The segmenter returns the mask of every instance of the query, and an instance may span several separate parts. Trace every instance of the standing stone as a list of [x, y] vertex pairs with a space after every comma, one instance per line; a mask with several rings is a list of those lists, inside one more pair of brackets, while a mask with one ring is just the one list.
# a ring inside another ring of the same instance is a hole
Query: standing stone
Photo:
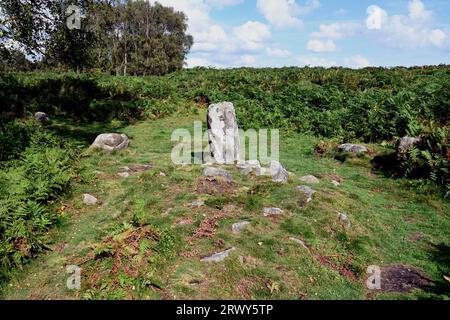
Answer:
[[289, 178], [289, 174], [286, 170], [281, 164], [280, 162], [273, 160], [270, 163], [270, 169], [272, 177], [273, 182], [282, 183], [287, 183]]
[[239, 133], [235, 110], [233, 104], [229, 102], [221, 102], [223, 103], [213, 104], [209, 106], [207, 119], [208, 125], [208, 129], [209, 143], [212, 157], [218, 164], [234, 164], [235, 162], [240, 160], [240, 146]]
[[42, 112], [36, 112], [35, 115], [35, 120], [41, 123], [47, 122], [49, 119], [46, 113]]
[[110, 133], [108, 134], [102, 134], [97, 137], [94, 142], [91, 146], [91, 148], [100, 149], [107, 151], [123, 150], [123, 149], [127, 148], [129, 144], [129, 140], [127, 136], [124, 134]]

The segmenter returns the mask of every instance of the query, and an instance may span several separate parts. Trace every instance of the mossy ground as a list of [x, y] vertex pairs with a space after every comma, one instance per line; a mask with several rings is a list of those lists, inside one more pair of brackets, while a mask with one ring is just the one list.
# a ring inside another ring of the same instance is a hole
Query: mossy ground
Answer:
[[[200, 165], [178, 166], [172, 164], [170, 154], [175, 143], [170, 140], [173, 129], [186, 128], [192, 130], [194, 121], [205, 119], [204, 110], [195, 114], [174, 115], [168, 118], [141, 122], [126, 127], [114, 122], [109, 127], [54, 124], [53, 128], [87, 146], [96, 134], [106, 130], [125, 132], [132, 141], [129, 149], [120, 153], [107, 154], [87, 151], [82, 160], [84, 170], [90, 178], [88, 183], [79, 184], [70, 199], [60, 205], [60, 223], [48, 235], [50, 249], [14, 274], [13, 279], [3, 287], [3, 297], [7, 299], [394, 299], [441, 298], [449, 292], [443, 276], [448, 275], [448, 249], [450, 238], [450, 205], [432, 190], [414, 188], [409, 180], [395, 179], [372, 173], [370, 157], [352, 158], [344, 162], [325, 157], [318, 157], [313, 151], [318, 139], [310, 136], [291, 134], [281, 134], [281, 163], [296, 176], [286, 185], [273, 184], [268, 178], [243, 175], [233, 167], [228, 168], [234, 179], [233, 185], [221, 194], [210, 195], [198, 192], [197, 187], [203, 171]], [[370, 292], [365, 285], [368, 265], [406, 264], [421, 269], [437, 282], [435, 287], [404, 294]], [[304, 197], [293, 188], [302, 184], [297, 177], [310, 174], [320, 178], [320, 184], [312, 186], [317, 192], [312, 202], [306, 204]], [[73, 291], [66, 289], [66, 265], [79, 264], [82, 268], [81, 291]], [[202, 263], [199, 258], [231, 247], [237, 248], [223, 263]], [[152, 164], [151, 170], [123, 178], [116, 175], [123, 167], [135, 164]], [[87, 207], [82, 202], [82, 193], [91, 193], [103, 201], [102, 205]], [[262, 215], [262, 207], [279, 207], [285, 209], [285, 215], [269, 218]], [[339, 224], [336, 211], [345, 212], [353, 224], [347, 231]], [[238, 235], [231, 232], [231, 224], [248, 220], [251, 225]], [[300, 238], [309, 245], [309, 251], [288, 238]], [[205, 200], [205, 206], [195, 208], [188, 206], [193, 200]], [[336, 187], [330, 182], [338, 178], [342, 184]], [[383, 149], [373, 144], [373, 149]]]

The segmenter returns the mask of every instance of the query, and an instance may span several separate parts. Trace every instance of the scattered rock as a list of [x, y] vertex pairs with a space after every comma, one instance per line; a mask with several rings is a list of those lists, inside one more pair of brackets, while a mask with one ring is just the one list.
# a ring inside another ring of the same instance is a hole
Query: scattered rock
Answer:
[[41, 123], [47, 122], [49, 119], [46, 113], [42, 112], [36, 112], [35, 115], [35, 120]]
[[99, 200], [95, 197], [89, 194], [84, 194], [83, 197], [83, 203], [87, 205], [95, 205], [99, 204]]
[[351, 227], [351, 223], [350, 220], [346, 214], [342, 213], [337, 211], [339, 221], [345, 228], [349, 228]]
[[407, 293], [414, 289], [422, 289], [432, 284], [431, 278], [421, 271], [416, 268], [410, 266], [402, 265], [389, 265], [381, 268], [381, 290], [386, 292]]
[[299, 179], [302, 182], [310, 184], [316, 184], [320, 183], [320, 180], [314, 176], [312, 175], [306, 175], [308, 176], [304, 176]]
[[289, 174], [286, 170], [281, 164], [280, 162], [273, 160], [270, 163], [270, 171], [272, 176], [272, 180], [275, 182], [280, 183], [287, 183], [289, 178]]
[[159, 175], [163, 177], [166, 177], [166, 174], [164, 172], [160, 172]]
[[282, 209], [278, 208], [264, 208], [263, 210], [263, 214], [266, 218], [267, 216], [280, 215], [284, 213], [284, 211]]
[[347, 144], [342, 144], [338, 146], [338, 149], [344, 152], [360, 153], [364, 153], [368, 151], [368, 149], [364, 146], [356, 144], [352, 144], [346, 143]]
[[334, 186], [338, 187], [336, 186], [340, 186], [340, 182], [336, 181], [337, 180], [332, 180], [331, 182]]
[[244, 229], [249, 225], [250, 225], [250, 222], [246, 221], [241, 222], [237, 223], [236, 223], [232, 225], [232, 232], [236, 234], [237, 233], [241, 232]]
[[222, 252], [217, 253], [212, 255], [213, 256], [206, 257], [201, 259], [200, 261], [205, 262], [218, 262], [222, 261], [229, 256], [231, 252], [235, 250], [235, 247], [233, 247], [229, 249]]
[[191, 202], [189, 206], [192, 207], [201, 207], [206, 203], [202, 200], [195, 200], [197, 201], [193, 201], [192, 204]]
[[118, 173], [118, 177], [119, 176], [123, 178], [127, 178], [131, 175], [127, 172], [122, 172]]
[[230, 173], [224, 169], [212, 167], [205, 167], [203, 171], [204, 176], [211, 177], [223, 177], [227, 182], [231, 182], [232, 181], [232, 177]]
[[107, 151], [116, 151], [122, 150], [128, 147], [129, 143], [129, 139], [128, 138], [125, 134], [109, 133], [107, 134], [102, 134], [97, 137], [94, 142], [91, 146], [91, 148], [97, 149], [101, 149]]
[[247, 174], [251, 174], [253, 172], [258, 173], [256, 172], [260, 172], [261, 166], [259, 160], [249, 160], [247, 161], [238, 162], [237, 164], [237, 166], [241, 171], [241, 172], [247, 175]]
[[309, 248], [303, 240], [293, 237], [288, 238], [292, 241], [293, 241], [299, 244], [306, 249], [309, 250]]
[[270, 168], [258, 167], [260, 168], [256, 168], [255, 171], [256, 176], [272, 176], [272, 174]]
[[399, 139], [396, 144], [396, 149], [397, 159], [402, 159], [408, 156], [408, 152], [414, 147], [416, 147], [420, 146], [421, 140], [420, 138], [414, 137], [410, 137], [406, 136], [404, 137]]
[[235, 110], [233, 104], [229, 102], [224, 102], [216, 104], [209, 105], [207, 119], [208, 127], [209, 143], [212, 156], [217, 163], [224, 164], [232, 164], [236, 161], [240, 161], [240, 142], [239, 133]]
[[311, 202], [313, 196], [316, 191], [307, 186], [301, 185], [303, 186], [297, 186], [295, 189], [295, 190], [303, 192], [307, 197], [307, 202]]

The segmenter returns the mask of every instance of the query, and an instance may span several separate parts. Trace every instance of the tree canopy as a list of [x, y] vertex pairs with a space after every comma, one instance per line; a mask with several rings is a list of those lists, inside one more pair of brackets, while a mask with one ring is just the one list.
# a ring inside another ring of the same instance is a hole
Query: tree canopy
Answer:
[[162, 75], [182, 68], [186, 57], [193, 43], [193, 37], [187, 34], [187, 19], [183, 12], [177, 12], [172, 8], [165, 7], [157, 3], [152, 5], [147, 1], [102, 1], [89, 0], [85, 1], [65, 0], [3, 0], [0, 4], [0, 54], [4, 62], [3, 69], [23, 70], [23, 59], [32, 61], [35, 68], [45, 69], [80, 70], [93, 69], [98, 71], [121, 75]]

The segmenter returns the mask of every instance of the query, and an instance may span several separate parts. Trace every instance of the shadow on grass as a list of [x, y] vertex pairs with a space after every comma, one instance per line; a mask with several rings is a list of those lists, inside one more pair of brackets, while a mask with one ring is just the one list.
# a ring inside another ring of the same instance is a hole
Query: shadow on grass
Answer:
[[97, 136], [103, 133], [122, 133], [121, 131], [127, 124], [119, 123], [112, 124], [110, 123], [94, 122], [92, 123], [53, 123], [46, 126], [48, 130], [60, 137], [68, 140], [79, 145], [86, 147], [92, 144]]
[[430, 257], [432, 261], [436, 266], [439, 274], [439, 278], [434, 282], [432, 286], [427, 287], [425, 290], [428, 293], [440, 296], [450, 296], [450, 282], [443, 277], [450, 277], [450, 246], [444, 243], [439, 243], [441, 244], [434, 245], [430, 253]]

